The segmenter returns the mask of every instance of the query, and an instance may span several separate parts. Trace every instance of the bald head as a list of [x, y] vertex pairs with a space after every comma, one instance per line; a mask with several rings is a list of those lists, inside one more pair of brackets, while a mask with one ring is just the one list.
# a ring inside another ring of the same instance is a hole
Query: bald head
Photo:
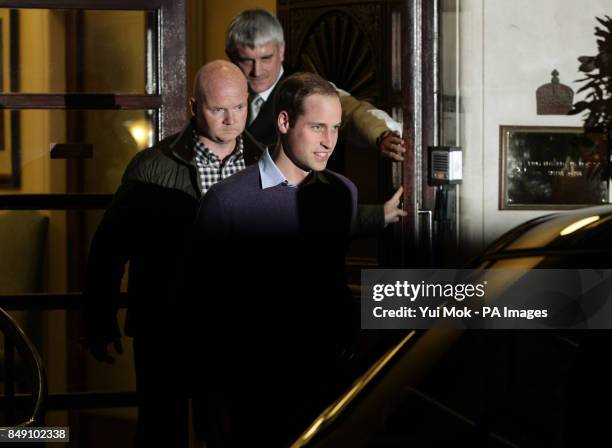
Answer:
[[222, 60], [215, 60], [201, 67], [198, 71], [195, 77], [193, 91], [193, 96], [197, 98], [202, 95], [206, 95], [206, 93], [228, 85], [232, 85], [238, 88], [242, 87], [246, 90], [248, 96], [248, 88], [246, 78], [242, 72], [235, 64]]
[[205, 65], [200, 68], [195, 78], [193, 96], [190, 100], [191, 110], [196, 122], [198, 133], [209, 143], [220, 145], [233, 144], [238, 136], [243, 132], [246, 122], [248, 107], [248, 88], [246, 78], [240, 69], [230, 62], [220, 60], [216, 60]]

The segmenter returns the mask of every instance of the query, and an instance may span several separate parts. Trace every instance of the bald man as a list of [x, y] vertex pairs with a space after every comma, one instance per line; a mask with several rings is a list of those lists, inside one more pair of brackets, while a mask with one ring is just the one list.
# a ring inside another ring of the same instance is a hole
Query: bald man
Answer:
[[203, 66], [197, 73], [194, 85], [194, 93], [189, 102], [195, 125], [195, 131], [198, 135], [198, 140], [195, 145], [195, 158], [200, 180], [201, 193], [203, 194], [213, 185], [220, 180], [243, 169], [257, 159], [262, 153], [261, 145], [257, 144], [255, 148], [251, 148], [252, 152], [245, 161], [243, 138], [239, 138], [245, 128], [248, 111], [248, 85], [245, 77], [239, 69], [228, 62], [218, 60]]
[[202, 67], [196, 76], [193, 95], [189, 101], [192, 119], [182, 131], [137, 154], [128, 165], [121, 183], [93, 238], [87, 266], [87, 283], [84, 292], [84, 342], [96, 360], [110, 363], [114, 361], [107, 347], [111, 344], [118, 353], [122, 352], [117, 317], [121, 281], [126, 264], [129, 260], [128, 311], [124, 334], [133, 337], [139, 412], [136, 446], [187, 446], [187, 390], [179, 388], [185, 384], [186, 361], [192, 354], [180, 352], [185, 345], [183, 329], [184, 316], [171, 299], [175, 290], [177, 265], [182, 256], [183, 237], [189, 233], [199, 198], [214, 184], [253, 163], [259, 158], [263, 149], [256, 143], [245, 145], [250, 136], [243, 132], [247, 116], [248, 87], [244, 75], [234, 64], [224, 61], [214, 61]]

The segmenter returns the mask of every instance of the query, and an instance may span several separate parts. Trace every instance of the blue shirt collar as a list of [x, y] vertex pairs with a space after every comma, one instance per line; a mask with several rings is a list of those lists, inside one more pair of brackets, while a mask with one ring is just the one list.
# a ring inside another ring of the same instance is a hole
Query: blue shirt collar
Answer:
[[274, 162], [271, 157], [267, 148], [258, 162], [262, 188], [263, 189], [274, 187], [281, 184], [285, 185], [289, 185], [289, 182]]

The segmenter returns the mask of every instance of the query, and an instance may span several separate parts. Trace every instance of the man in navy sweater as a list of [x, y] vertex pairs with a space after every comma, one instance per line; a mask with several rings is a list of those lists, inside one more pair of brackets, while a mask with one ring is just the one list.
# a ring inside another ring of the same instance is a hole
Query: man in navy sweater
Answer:
[[[246, 76], [249, 87], [249, 113], [246, 129], [256, 141], [266, 146], [273, 146], [277, 139], [277, 129], [273, 112], [273, 97], [279, 83], [292, 71], [290, 67], [283, 67], [285, 60], [285, 45], [283, 28], [275, 16], [267, 11], [260, 8], [245, 10], [233, 18], [226, 31], [226, 53], [230, 60], [238, 66]], [[342, 107], [342, 121], [341, 140], [345, 141], [349, 148], [357, 143], [379, 151], [384, 156], [396, 161], [401, 161], [405, 152], [405, 144], [402, 138], [392, 130], [402, 126], [385, 113], [367, 102], [358, 100], [345, 91], [337, 89]], [[355, 234], [362, 236], [373, 236], [390, 222], [395, 222], [408, 214], [394, 207], [390, 209], [389, 202], [399, 204], [402, 190], [401, 187], [385, 206], [361, 204], [358, 210], [358, 227]], [[245, 146], [247, 151], [251, 142], [246, 141]]]
[[[213, 186], [201, 201], [196, 226], [197, 232], [195, 252], [208, 254], [197, 271], [216, 281], [207, 284], [206, 301], [199, 302], [205, 312], [193, 314], [200, 324], [198, 332], [207, 342], [204, 348], [207, 383], [206, 397], [216, 396], [225, 410], [223, 418], [230, 433], [211, 435], [210, 444], [282, 446], [298, 435], [335, 395], [345, 340], [348, 336], [349, 298], [344, 279], [344, 258], [356, 216], [357, 190], [350, 180], [325, 168], [336, 144], [341, 120], [341, 108], [337, 91], [326, 81], [313, 73], [297, 73], [282, 81], [275, 98], [275, 116], [280, 139], [272, 154], [266, 151], [258, 163]], [[270, 412], [274, 412], [274, 423], [270, 424]]]

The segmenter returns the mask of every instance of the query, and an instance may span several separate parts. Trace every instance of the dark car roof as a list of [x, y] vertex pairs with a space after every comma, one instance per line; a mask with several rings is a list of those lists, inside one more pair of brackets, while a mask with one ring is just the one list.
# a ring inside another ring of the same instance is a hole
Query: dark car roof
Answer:
[[602, 205], [546, 215], [530, 220], [508, 232], [491, 245], [484, 254], [484, 258], [507, 252], [548, 250], [561, 251], [612, 251], [612, 205]]

